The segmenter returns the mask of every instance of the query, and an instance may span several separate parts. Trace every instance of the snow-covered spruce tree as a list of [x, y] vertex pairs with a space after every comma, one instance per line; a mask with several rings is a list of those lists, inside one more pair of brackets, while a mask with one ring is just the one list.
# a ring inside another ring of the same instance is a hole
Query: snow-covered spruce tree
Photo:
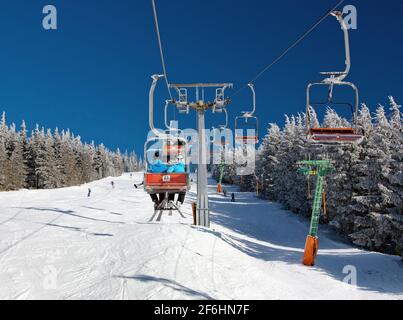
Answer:
[[259, 153], [258, 162], [258, 173], [263, 181], [263, 186], [262, 195], [266, 198], [272, 200], [278, 200], [277, 195], [273, 190], [274, 182], [273, 176], [278, 167], [279, 162], [277, 157], [278, 155], [280, 145], [282, 138], [282, 134], [280, 128], [275, 124], [270, 124], [270, 129], [269, 127], [268, 134], [264, 139]]
[[292, 170], [290, 170], [289, 165], [293, 165], [298, 159], [292, 159], [293, 163], [289, 163], [288, 161], [290, 156], [288, 153], [291, 149], [291, 145], [293, 142], [293, 137], [295, 134], [295, 118], [291, 116], [291, 120], [286, 114], [286, 119], [281, 141], [280, 142], [277, 154], [278, 163], [277, 168], [272, 174], [272, 178], [274, 182], [273, 188], [273, 192], [276, 196], [276, 198], [280, 203], [284, 203], [289, 196], [288, 191], [291, 184], [288, 181]]
[[284, 205], [288, 209], [298, 213], [306, 213], [309, 203], [306, 201], [307, 197], [307, 185], [305, 177], [297, 173], [296, 166], [297, 162], [306, 158], [305, 151], [303, 147], [305, 142], [306, 133], [303, 124], [303, 116], [299, 115], [297, 119], [293, 116], [290, 117], [286, 116], [286, 121], [284, 131], [281, 137], [281, 140], [276, 157], [278, 162], [277, 167], [273, 172], [272, 176], [273, 182], [273, 193], [278, 201]]
[[3, 111], [0, 121], [0, 190], [5, 190], [6, 182], [6, 170], [7, 162], [8, 158], [6, 150], [6, 136], [8, 129], [6, 125], [5, 114]]
[[[362, 210], [360, 203], [360, 192], [357, 186], [360, 180], [360, 176], [365, 175], [367, 166], [365, 163], [363, 153], [365, 152], [367, 140], [365, 138], [363, 144], [359, 145], [341, 145], [337, 147], [326, 148], [326, 151], [329, 158], [333, 161], [333, 165], [335, 170], [333, 174], [328, 176], [326, 180], [327, 207], [328, 215], [325, 219], [341, 233], [349, 235], [354, 232], [354, 226], [358, 211]], [[372, 130], [371, 118], [369, 110], [364, 104], [359, 111], [357, 122], [359, 131], [365, 132], [366, 136], [369, 136]]]
[[8, 132], [8, 126], [7, 128], [6, 122], [5, 113], [3, 112], [0, 119], [0, 190], [5, 190], [6, 186], [6, 172], [7, 168], [8, 156], [6, 150], [6, 140]]
[[97, 179], [97, 173], [94, 167], [94, 160], [96, 151], [95, 148], [93, 141], [90, 145], [85, 143], [82, 147], [82, 169], [83, 173], [82, 180], [83, 183], [87, 183]]
[[12, 124], [9, 131], [8, 140], [6, 144], [6, 149], [8, 156], [7, 167], [6, 171], [7, 175], [7, 179], [5, 188], [8, 190], [18, 190], [25, 187], [26, 167], [24, 157], [24, 143], [23, 145], [24, 134], [21, 135], [17, 132], [14, 124]]
[[397, 112], [398, 108], [393, 99], [391, 102], [393, 114], [390, 123], [385, 114], [384, 106], [379, 106], [376, 112], [374, 128], [367, 137], [367, 142], [364, 141], [364, 155], [361, 165], [361, 176], [358, 180], [358, 194], [354, 199], [352, 206], [355, 210], [356, 216], [354, 223], [354, 231], [350, 236], [356, 244], [375, 250], [390, 253], [401, 253], [403, 225], [401, 200], [402, 184], [399, 178], [401, 174], [401, 158], [402, 138], [399, 134], [399, 124]]
[[390, 125], [392, 133], [391, 156], [391, 172], [388, 178], [391, 200], [392, 207], [388, 210], [390, 223], [393, 230], [391, 238], [396, 245], [395, 248], [396, 253], [401, 255], [403, 258], [403, 131], [401, 107], [391, 95], [389, 98], [390, 105], [390, 109], [392, 113], [390, 120]]
[[61, 179], [64, 186], [72, 186], [80, 183], [77, 178], [76, 167], [76, 155], [74, 151], [73, 140], [74, 142], [74, 136], [73, 138], [69, 130], [63, 130], [61, 136], [61, 143], [59, 153], [60, 162], [61, 168], [60, 173], [61, 171]]
[[[403, 214], [403, 134], [402, 115], [400, 111], [402, 105], [398, 105], [393, 97], [389, 97], [390, 104], [391, 108], [390, 109], [392, 113], [390, 121], [390, 125], [392, 133], [392, 139], [393, 143], [391, 145], [391, 173], [388, 178], [390, 185], [390, 187], [393, 192], [392, 198], [391, 200], [394, 206], [398, 209], [401, 209], [396, 213]], [[403, 251], [403, 246], [401, 248]]]
[[390, 138], [390, 126], [385, 114], [384, 106], [379, 106], [376, 112], [374, 127], [367, 136], [366, 142], [360, 146], [364, 148], [361, 161], [356, 167], [361, 176], [357, 178], [357, 192], [350, 207], [354, 210], [355, 216], [352, 232], [350, 236], [356, 244], [367, 248], [382, 250], [386, 248], [380, 248], [384, 242], [381, 230], [376, 226], [381, 224], [382, 214], [385, 213], [385, 208], [388, 204], [387, 191], [387, 180], [390, 173], [390, 167], [391, 159], [390, 146], [391, 142]]
[[124, 172], [124, 164], [123, 160], [122, 155], [119, 148], [115, 151], [117, 152], [111, 155], [113, 166], [114, 171], [112, 175], [117, 176]]
[[23, 188], [25, 184], [25, 176], [26, 172], [23, 154], [23, 148], [22, 137], [17, 132], [14, 123], [9, 128], [6, 123], [5, 113], [3, 112], [0, 123], [0, 190], [17, 190]]
[[74, 185], [80, 184], [84, 183], [84, 176], [85, 174], [83, 166], [83, 145], [81, 141], [81, 137], [79, 136], [74, 136], [73, 134], [72, 144], [73, 148], [73, 152], [75, 159], [75, 164], [76, 168], [75, 173], [75, 181]]
[[256, 156], [256, 173], [259, 178], [260, 188], [260, 197], [267, 199], [275, 200], [275, 196], [273, 192], [273, 174], [274, 170], [273, 164], [277, 166], [277, 160], [276, 155], [279, 144], [281, 140], [281, 131], [279, 127], [275, 124], [269, 124], [268, 132], [264, 138]]
[[122, 156], [123, 166], [123, 171], [126, 172], [132, 172], [140, 170], [137, 167], [137, 156], [133, 153], [128, 154], [128, 153], [126, 150], [125, 152]]
[[4, 141], [0, 136], [0, 190], [5, 190], [6, 188], [6, 176], [5, 172], [7, 164], [7, 158]]
[[[346, 144], [338, 146], [321, 146], [314, 155], [314, 158], [328, 158], [332, 160], [334, 169], [334, 173], [328, 176], [326, 180], [325, 189], [327, 200], [327, 216], [323, 216], [322, 219], [330, 223], [343, 232], [347, 232], [351, 231], [351, 227], [354, 217], [350, 215], [349, 205], [351, 204], [353, 193], [353, 178], [355, 175], [354, 165], [359, 161], [360, 146]], [[342, 118], [332, 109], [328, 108], [325, 115], [323, 126], [328, 127], [350, 127], [352, 126], [347, 119]], [[340, 216], [343, 223], [340, 224]]]
[[33, 147], [35, 150], [35, 171], [37, 183], [37, 188], [56, 188], [60, 186], [59, 179], [59, 172], [56, 165], [56, 156], [55, 151], [53, 145], [53, 141], [51, 133], [49, 129], [46, 134], [43, 127], [40, 131], [37, 125], [33, 138]]
[[105, 148], [103, 144], [102, 144], [97, 148], [94, 160], [94, 169], [96, 170], [97, 174], [97, 178], [100, 179], [107, 176], [106, 168], [107, 164], [106, 159], [107, 157]]

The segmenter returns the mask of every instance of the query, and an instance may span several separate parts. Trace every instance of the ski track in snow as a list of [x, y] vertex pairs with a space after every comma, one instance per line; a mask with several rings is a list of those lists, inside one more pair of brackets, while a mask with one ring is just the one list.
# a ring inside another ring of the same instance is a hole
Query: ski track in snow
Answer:
[[[82, 186], [52, 190], [6, 192], [0, 193], [0, 299], [295, 299], [403, 299], [403, 264], [398, 257], [364, 251], [338, 240], [326, 230], [320, 230], [319, 253], [316, 266], [310, 269], [300, 263], [310, 222], [280, 208], [278, 204], [256, 199], [252, 193], [239, 193], [236, 187], [226, 186], [228, 193], [235, 192], [236, 202], [215, 193], [214, 181], [210, 181], [211, 229], [192, 226], [191, 203], [196, 200], [195, 184], [182, 207], [184, 218], [174, 211], [172, 215], [165, 213], [151, 221], [153, 207], [148, 195], [141, 189], [134, 189], [133, 184], [142, 179], [142, 173], [135, 173], [132, 178], [126, 174], [118, 178], [108, 178]], [[357, 287], [344, 282], [343, 267], [353, 265], [357, 271]], [[87, 198], [88, 187], [92, 188], [92, 196]], [[115, 182], [115, 190], [110, 185], [111, 179]]]

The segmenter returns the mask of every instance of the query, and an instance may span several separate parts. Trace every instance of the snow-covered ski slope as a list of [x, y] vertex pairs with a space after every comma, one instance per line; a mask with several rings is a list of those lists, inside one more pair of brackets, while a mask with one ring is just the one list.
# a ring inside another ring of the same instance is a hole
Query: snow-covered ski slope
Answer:
[[[115, 190], [111, 186], [111, 178], [82, 186], [55, 190], [9, 192], [0, 194], [0, 299], [403, 299], [403, 267], [399, 257], [363, 251], [341, 242], [328, 231], [320, 231], [320, 253], [315, 267], [309, 268], [300, 264], [309, 222], [281, 209], [279, 205], [256, 199], [251, 193], [236, 193], [237, 202], [231, 204], [230, 199], [215, 194], [212, 181], [210, 188], [212, 230], [191, 227], [191, 202], [195, 200], [194, 188], [182, 208], [186, 219], [174, 212], [172, 216], [164, 214], [159, 221], [148, 222], [153, 213], [152, 203], [142, 189], [134, 189], [133, 184], [142, 180], [141, 173], [114, 178]], [[343, 268], [350, 265], [357, 269], [357, 287], [344, 283]], [[86, 197], [88, 186], [92, 189], [91, 198]]]

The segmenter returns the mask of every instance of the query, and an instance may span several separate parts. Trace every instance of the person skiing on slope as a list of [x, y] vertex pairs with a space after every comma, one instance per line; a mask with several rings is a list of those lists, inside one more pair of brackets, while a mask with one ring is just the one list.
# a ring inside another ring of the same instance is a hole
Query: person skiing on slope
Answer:
[[137, 187], [144, 185], [144, 181], [143, 181], [139, 184], [134, 184], [134, 186], [137, 190], [139, 188]]

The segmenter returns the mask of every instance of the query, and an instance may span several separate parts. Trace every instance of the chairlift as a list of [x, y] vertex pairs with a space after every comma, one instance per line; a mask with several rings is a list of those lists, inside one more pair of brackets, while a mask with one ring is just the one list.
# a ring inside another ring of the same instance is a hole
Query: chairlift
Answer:
[[178, 94], [179, 99], [177, 103], [176, 104], [178, 111], [181, 114], [188, 114], [189, 112], [188, 93], [186, 88], [175, 88]]
[[[186, 140], [181, 138], [177, 139], [177, 144], [172, 144], [172, 139], [163, 140], [159, 137], [154, 137], [147, 140], [144, 147], [145, 158], [144, 189], [148, 194], [172, 193], [176, 194], [177, 193], [187, 192], [190, 188], [189, 179], [189, 167], [184, 150], [186, 144]], [[185, 163], [186, 171], [185, 173], [158, 173], [150, 172], [150, 168], [153, 164], [152, 157], [157, 153], [159, 154], [159, 158], [163, 164], [168, 165], [174, 160], [180, 158]], [[157, 148], [150, 146], [152, 143], [157, 144]], [[182, 146], [179, 145], [179, 141]]]
[[[160, 131], [155, 128], [153, 123], [154, 111], [154, 93], [158, 80], [164, 76], [160, 75], [152, 76], [153, 81], [151, 87], [149, 97], [149, 125], [151, 130], [155, 136], [147, 139], [144, 146], [145, 171], [144, 176], [144, 189], [147, 193], [152, 194], [162, 193], [166, 194], [165, 199], [168, 199], [169, 194], [183, 193], [190, 189], [189, 176], [189, 166], [186, 157], [186, 152], [187, 140], [181, 137], [172, 135], [170, 132], [166, 133]], [[169, 160], [175, 160], [175, 157], [180, 158], [185, 163], [186, 171], [185, 173], [160, 173], [150, 172], [151, 158], [158, 153], [161, 157], [161, 161], [167, 164]], [[159, 210], [166, 210], [162, 206]], [[166, 102], [166, 108], [170, 104]], [[165, 201], [164, 206], [169, 205]], [[167, 124], [167, 119], [165, 119], [165, 124]]]
[[[231, 140], [229, 134], [226, 134], [228, 130], [228, 112], [226, 108], [225, 107], [222, 109], [222, 113], [223, 111], [225, 115], [225, 123], [218, 126], [218, 128], [213, 127], [212, 129], [213, 135], [213, 143], [215, 146], [224, 147], [229, 145]], [[219, 137], [219, 139], [216, 138]]]
[[[357, 121], [359, 105], [359, 93], [358, 89], [353, 83], [344, 81], [350, 72], [351, 64], [349, 41], [348, 27], [343, 17], [342, 12], [336, 11], [332, 12], [332, 14], [339, 22], [342, 28], [344, 35], [345, 52], [346, 60], [345, 59], [346, 67], [343, 72], [321, 72], [320, 75], [327, 77], [319, 82], [310, 83], [307, 88], [307, 107], [306, 111], [307, 119], [308, 138], [311, 142], [321, 144], [360, 144], [364, 138], [363, 134], [358, 132], [357, 125]], [[310, 109], [320, 106], [327, 106], [330, 105], [341, 106], [343, 105], [349, 107], [352, 113], [352, 119], [353, 127], [347, 128], [330, 128], [312, 127]], [[345, 86], [353, 89], [355, 96], [355, 104], [353, 105], [348, 102], [339, 102], [334, 100], [334, 86]], [[311, 102], [311, 88], [315, 86], [329, 86], [327, 101], [321, 102]]]
[[[251, 83], [248, 85], [252, 92], [253, 100], [253, 109], [250, 111], [243, 111], [241, 116], [237, 116], [235, 119], [235, 140], [239, 143], [244, 145], [249, 144], [257, 144], [259, 140], [258, 132], [259, 130], [259, 122], [258, 117], [254, 116], [256, 109], [256, 95], [253, 84]], [[245, 127], [247, 131], [245, 136], [244, 132]], [[251, 130], [253, 133], [251, 136], [249, 133]], [[242, 131], [242, 134], [239, 135], [239, 131]]]
[[215, 103], [213, 109], [212, 108], [214, 114], [216, 112], [220, 113], [223, 112], [223, 111], [225, 107], [225, 87], [221, 88], [217, 88], [216, 90], [216, 94]]

